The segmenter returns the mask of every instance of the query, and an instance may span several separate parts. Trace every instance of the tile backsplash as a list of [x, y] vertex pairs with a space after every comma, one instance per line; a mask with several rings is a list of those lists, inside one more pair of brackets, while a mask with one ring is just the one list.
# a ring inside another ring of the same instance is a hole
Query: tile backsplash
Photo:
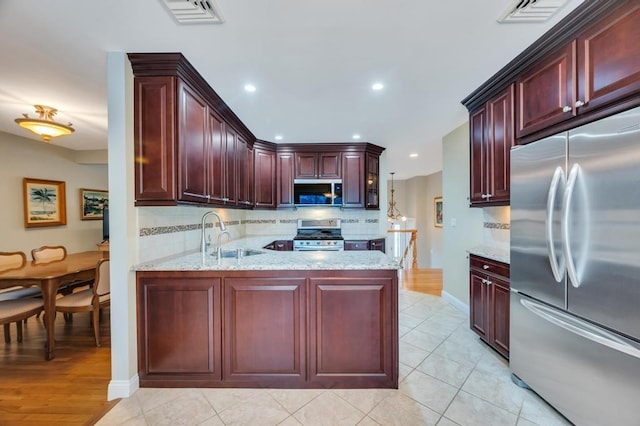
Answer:
[[491, 246], [507, 250], [509, 249], [510, 241], [510, 206], [504, 206], [502, 207], [487, 207], [483, 208], [483, 220], [484, 224], [483, 231], [483, 241], [484, 245]]
[[[185, 206], [166, 207], [136, 207], [138, 226], [138, 249], [139, 263], [199, 249], [201, 236], [201, 219], [203, 214], [211, 209], [218, 212], [224, 220], [232, 239], [255, 235], [272, 235], [285, 239], [293, 238], [296, 233], [298, 218], [311, 218], [318, 219], [338, 217], [342, 219], [342, 235], [376, 235], [380, 234], [379, 211], [347, 210], [332, 208], [304, 207], [292, 210], [243, 210]], [[205, 225], [213, 229], [215, 217]], [[214, 232], [212, 238], [217, 237]]]

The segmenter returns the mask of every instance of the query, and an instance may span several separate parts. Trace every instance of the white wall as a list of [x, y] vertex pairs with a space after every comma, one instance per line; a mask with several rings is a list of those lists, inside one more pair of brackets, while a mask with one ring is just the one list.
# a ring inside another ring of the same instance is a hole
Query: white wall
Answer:
[[470, 180], [469, 163], [469, 132], [467, 122], [443, 137], [443, 234], [443, 298], [456, 302], [458, 307], [469, 304], [468, 259], [467, 250], [472, 247], [481, 244], [483, 240], [483, 208], [469, 208], [469, 184]]
[[[102, 242], [102, 220], [80, 220], [80, 188], [107, 190], [108, 186], [108, 172], [106, 164], [77, 164], [75, 152], [43, 142], [0, 132], [0, 199], [3, 200], [0, 210], [0, 251], [23, 251], [30, 259], [30, 250], [45, 245], [64, 245], [70, 253], [96, 249], [96, 244]], [[30, 228], [24, 228], [23, 179], [24, 177], [65, 182], [67, 224], [62, 226]]]

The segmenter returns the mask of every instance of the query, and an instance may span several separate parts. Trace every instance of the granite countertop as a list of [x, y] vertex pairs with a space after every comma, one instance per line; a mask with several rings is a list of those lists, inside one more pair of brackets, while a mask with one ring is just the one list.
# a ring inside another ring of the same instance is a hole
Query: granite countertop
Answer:
[[508, 264], [510, 264], [510, 252], [507, 248], [490, 246], [486, 245], [480, 245], [471, 248], [467, 250], [468, 253], [501, 262]]
[[163, 259], [142, 263], [133, 267], [134, 271], [168, 271], [213, 270], [354, 270], [370, 270], [401, 269], [399, 263], [391, 257], [379, 251], [308, 251], [302, 252], [276, 251], [261, 249], [265, 245], [281, 237], [268, 236], [251, 236], [231, 241], [222, 246], [222, 250], [233, 250], [239, 248], [258, 250], [263, 254], [234, 258], [222, 258], [219, 263], [215, 255], [207, 254], [203, 263], [202, 254], [198, 251], [193, 251]]

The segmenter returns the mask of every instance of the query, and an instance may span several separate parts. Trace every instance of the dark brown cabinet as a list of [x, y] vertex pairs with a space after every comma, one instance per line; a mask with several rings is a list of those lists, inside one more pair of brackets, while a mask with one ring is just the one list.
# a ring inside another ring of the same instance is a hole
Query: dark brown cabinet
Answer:
[[256, 144], [254, 147], [254, 186], [255, 190], [254, 195], [254, 207], [257, 209], [272, 209], [276, 208], [276, 154], [275, 150], [268, 149]]
[[277, 187], [277, 208], [294, 208], [294, 202], [293, 183], [294, 175], [294, 153], [290, 152], [278, 152], [277, 157], [277, 177], [276, 181]]
[[[138, 358], [140, 379], [141, 384], [162, 382], [176, 386], [187, 384], [215, 382], [222, 380], [222, 351], [221, 282], [220, 278], [181, 277], [179, 273], [169, 273], [158, 275], [151, 275], [138, 280], [137, 292], [138, 306], [138, 342], [139, 354]], [[180, 318], [180, 321], [170, 321], [169, 317]], [[183, 381], [184, 377], [189, 377], [188, 381]]]
[[344, 243], [344, 250], [348, 251], [363, 250], [369, 250], [369, 241], [367, 240], [346, 240]]
[[367, 152], [366, 155], [366, 180], [365, 184], [366, 186], [365, 190], [366, 206], [367, 209], [379, 209], [379, 155], [374, 154]]
[[304, 277], [298, 278], [238, 278], [224, 278], [224, 295], [225, 299], [224, 344], [225, 350], [223, 380], [228, 383], [248, 382], [277, 383], [285, 380], [290, 385], [302, 383], [306, 380], [306, 283]]
[[271, 250], [280, 251], [293, 251], [293, 241], [291, 240], [277, 240], [272, 242], [263, 248]]
[[495, 205], [509, 204], [510, 186], [510, 150], [514, 143], [514, 111], [513, 107], [514, 91], [513, 86], [509, 86], [506, 90], [489, 101], [482, 107], [470, 114], [470, 202], [472, 206]]
[[141, 387], [264, 387], [325, 388], [398, 388], [397, 271], [393, 270], [281, 271], [137, 271], [137, 297], [139, 369]]
[[365, 187], [364, 183], [365, 177], [365, 152], [344, 152], [342, 156], [343, 191], [343, 208], [365, 208]]
[[470, 255], [470, 327], [483, 340], [505, 357], [509, 358], [509, 294], [510, 290], [509, 279], [509, 265], [477, 256]]
[[386, 240], [383, 238], [379, 238], [381, 239], [377, 239], [371, 240], [369, 242], [369, 250], [376, 250], [380, 251], [384, 253], [386, 252]]
[[295, 179], [337, 179], [341, 178], [341, 152], [295, 152]]
[[640, 5], [636, 2], [628, 2], [625, 6], [579, 33], [577, 37], [540, 61], [522, 74], [517, 81], [518, 111], [517, 136], [522, 137], [547, 128], [553, 125], [626, 98], [640, 92], [640, 19]]

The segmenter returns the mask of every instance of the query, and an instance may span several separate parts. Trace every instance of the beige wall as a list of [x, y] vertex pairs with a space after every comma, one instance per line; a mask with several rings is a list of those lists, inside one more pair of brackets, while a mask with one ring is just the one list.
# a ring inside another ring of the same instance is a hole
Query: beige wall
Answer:
[[468, 309], [469, 299], [468, 266], [468, 259], [467, 250], [472, 247], [481, 244], [483, 240], [483, 209], [469, 207], [469, 136], [468, 123], [465, 123], [443, 137], [443, 205], [444, 213], [443, 236], [443, 297], [461, 309]]
[[[417, 231], [417, 252], [418, 268], [442, 268], [442, 228], [436, 228], [433, 221], [434, 209], [434, 198], [442, 195], [442, 171], [426, 176], [419, 176], [406, 180], [394, 180], [394, 199], [401, 214], [409, 218], [415, 219], [415, 227]], [[387, 186], [390, 188], [390, 181]]]
[[[108, 186], [107, 164], [78, 164], [75, 160], [77, 155], [72, 151], [39, 141], [0, 132], [0, 198], [2, 202], [0, 209], [0, 251], [24, 251], [30, 259], [31, 249], [45, 245], [64, 245], [70, 253], [96, 249], [96, 244], [102, 241], [102, 221], [96, 220], [84, 221], [80, 220], [80, 204], [79, 189], [83, 188], [107, 190]], [[24, 228], [23, 177], [61, 181], [65, 181], [67, 224], [63, 226], [32, 228]]]

